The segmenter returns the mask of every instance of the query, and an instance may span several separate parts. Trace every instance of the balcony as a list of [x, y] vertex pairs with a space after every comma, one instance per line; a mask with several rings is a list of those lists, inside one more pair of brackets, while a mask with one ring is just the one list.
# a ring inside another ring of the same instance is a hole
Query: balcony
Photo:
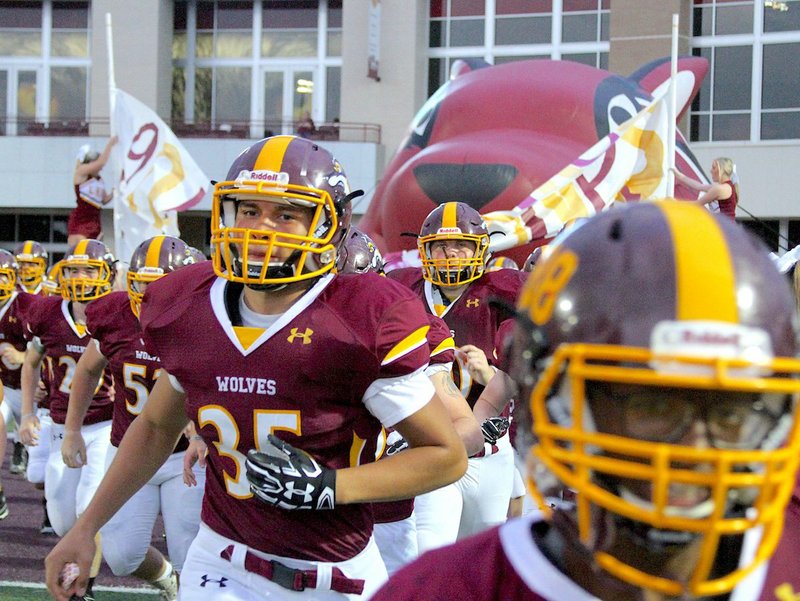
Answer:
[[[348, 122], [329, 122], [318, 124], [312, 129], [301, 128], [299, 123], [292, 120], [256, 122], [199, 122], [189, 123], [173, 121], [171, 127], [178, 138], [245, 139], [257, 139], [271, 135], [286, 134], [301, 135], [309, 139], [321, 141], [338, 141], [381, 144], [381, 128], [379, 124]], [[109, 122], [108, 118], [94, 119], [56, 119], [48, 121], [12, 118], [0, 119], [0, 136], [41, 136], [78, 137], [107, 135]]]

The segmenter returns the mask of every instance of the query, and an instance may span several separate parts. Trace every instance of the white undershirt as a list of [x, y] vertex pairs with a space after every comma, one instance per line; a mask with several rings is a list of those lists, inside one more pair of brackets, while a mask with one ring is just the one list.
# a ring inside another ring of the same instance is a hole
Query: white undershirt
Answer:
[[239, 298], [239, 310], [243, 326], [267, 329], [281, 317], [282, 313], [276, 314], [262, 314], [254, 311], [247, 307], [244, 297], [244, 290]]

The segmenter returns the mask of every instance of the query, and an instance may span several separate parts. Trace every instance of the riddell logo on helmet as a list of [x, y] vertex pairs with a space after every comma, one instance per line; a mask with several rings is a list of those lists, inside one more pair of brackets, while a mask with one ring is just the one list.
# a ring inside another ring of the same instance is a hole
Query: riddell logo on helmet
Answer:
[[241, 170], [236, 179], [237, 182], [246, 181], [260, 181], [271, 182], [280, 185], [285, 185], [289, 183], [289, 174], [285, 172], [276, 172], [268, 170]]
[[655, 327], [652, 334], [651, 343], [652, 350], [658, 354], [704, 356], [737, 357], [755, 360], [772, 357], [772, 345], [768, 334], [761, 329], [726, 323], [696, 321], [698, 322], [662, 322]]
[[445, 228], [444, 227], [437, 230], [437, 234], [461, 234], [462, 230], [461, 229], [457, 227], [453, 227]]

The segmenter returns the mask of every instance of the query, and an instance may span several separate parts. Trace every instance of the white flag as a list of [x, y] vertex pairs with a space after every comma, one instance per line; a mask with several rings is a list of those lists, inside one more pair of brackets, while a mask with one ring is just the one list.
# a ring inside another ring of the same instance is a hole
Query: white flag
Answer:
[[114, 105], [112, 131], [120, 138], [117, 147], [121, 155], [120, 164], [121, 172], [115, 196], [114, 212], [116, 256], [127, 262], [138, 245], [145, 240], [159, 234], [179, 236], [176, 211], [190, 208], [202, 200], [210, 182], [171, 130], [154, 111], [127, 93], [117, 89], [114, 93]]
[[483, 216], [491, 233], [503, 233], [491, 237], [490, 250], [498, 251], [522, 245], [536, 239], [553, 237], [571, 220], [582, 217], [588, 217], [607, 208], [615, 201], [656, 199], [666, 197], [668, 167], [667, 156], [668, 114], [666, 86], [649, 105], [586, 151], [572, 163], [541, 185], [512, 210], [489, 212]]

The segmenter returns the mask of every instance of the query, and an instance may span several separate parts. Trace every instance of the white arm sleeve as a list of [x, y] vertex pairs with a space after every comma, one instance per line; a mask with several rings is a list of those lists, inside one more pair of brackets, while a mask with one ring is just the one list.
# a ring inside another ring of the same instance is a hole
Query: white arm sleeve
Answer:
[[425, 372], [425, 368], [421, 368], [410, 374], [393, 378], [386, 378], [375, 380], [365, 392], [362, 400], [369, 411], [386, 427], [391, 427], [416, 412], [428, 403], [435, 393], [433, 385]]

